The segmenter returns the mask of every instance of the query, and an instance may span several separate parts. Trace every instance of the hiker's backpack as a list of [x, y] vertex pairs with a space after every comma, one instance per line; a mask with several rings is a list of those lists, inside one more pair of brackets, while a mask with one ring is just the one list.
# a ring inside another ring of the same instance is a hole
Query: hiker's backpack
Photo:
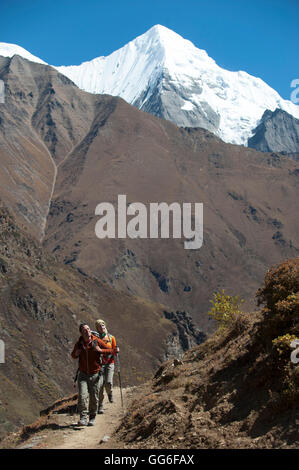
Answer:
[[[103, 358], [101, 358], [102, 360], [102, 364], [105, 364], [105, 361], [106, 359], [110, 359], [114, 357], [114, 355], [112, 354], [105, 354], [105, 359], [103, 363]], [[93, 334], [103, 341], [103, 339], [98, 332], [92, 331], [90, 332]], [[112, 346], [112, 337], [114, 336], [108, 333], [107, 335], [109, 339], [109, 341], [111, 344]]]

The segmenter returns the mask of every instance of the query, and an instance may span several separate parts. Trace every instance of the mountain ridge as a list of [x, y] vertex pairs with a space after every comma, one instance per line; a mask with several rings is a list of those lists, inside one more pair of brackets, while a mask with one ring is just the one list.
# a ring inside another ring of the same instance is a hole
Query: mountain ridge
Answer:
[[[226, 142], [247, 145], [247, 140], [257, 125], [265, 109], [273, 110], [280, 108], [299, 119], [299, 108], [290, 101], [282, 99], [279, 94], [259, 78], [250, 75], [243, 71], [233, 72], [223, 69], [203, 50], [197, 48], [192, 43], [166, 27], [159, 25], [155, 26], [106, 57], [101, 56], [76, 66], [54, 66], [57, 70], [70, 78], [79, 88], [92, 93], [98, 93], [121, 97], [138, 108], [173, 122], [179, 126], [188, 127], [203, 127], [213, 132]], [[0, 55], [5, 53], [4, 47], [0, 44]]]
[[253, 131], [253, 136], [248, 141], [248, 147], [254, 148], [257, 150], [265, 152], [270, 152], [274, 149], [278, 152], [291, 155], [299, 152], [299, 120], [291, 116], [281, 109], [277, 109], [274, 111], [266, 110], [263, 115], [257, 127]]

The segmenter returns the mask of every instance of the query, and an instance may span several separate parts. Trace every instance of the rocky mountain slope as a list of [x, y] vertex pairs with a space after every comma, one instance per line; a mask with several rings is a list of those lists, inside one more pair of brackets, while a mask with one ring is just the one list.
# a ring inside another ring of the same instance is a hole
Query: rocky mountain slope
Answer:
[[[265, 305], [261, 311], [226, 315], [225, 327], [220, 323], [220, 329], [203, 344], [186, 352], [182, 358], [164, 362], [153, 378], [144, 385], [126, 390], [125, 395], [126, 414], [119, 423], [122, 412], [118, 392], [116, 403], [107, 405], [103, 416], [98, 417], [95, 428], [75, 430], [77, 396], [67, 397], [42, 412], [41, 418], [13, 435], [8, 435], [0, 447], [37, 448], [70, 448], [117, 449], [169, 449], [240, 449], [249, 448], [298, 449], [298, 415], [299, 371], [298, 365], [291, 361], [292, 340], [299, 337], [299, 258], [286, 261], [268, 271], [263, 284], [257, 293], [259, 303]], [[106, 443], [102, 436], [110, 436]], [[114, 433], [111, 424], [118, 427]]]
[[[123, 385], [142, 383], [151, 374], [153, 369], [167, 357], [179, 355], [191, 345], [198, 344], [203, 338], [188, 318], [181, 314], [176, 322], [170, 318], [171, 312], [161, 305], [123, 293], [117, 292], [108, 285], [87, 276], [76, 269], [58, 262], [55, 257], [46, 253], [36, 241], [27, 233], [19, 229], [14, 220], [2, 204], [0, 210], [0, 339], [5, 343], [5, 363], [0, 363], [0, 418], [1, 428], [0, 437], [17, 426], [31, 422], [39, 413], [40, 409], [50, 405], [54, 400], [73, 392], [73, 378], [78, 364], [70, 356], [73, 345], [79, 336], [78, 325], [82, 320], [88, 322], [93, 329], [97, 318], [103, 317], [118, 340], [121, 351], [121, 362], [123, 366]], [[174, 311], [172, 317], [177, 317]], [[134, 330], [129, 326], [134, 324]]]
[[232, 319], [230, 325], [209, 339], [202, 345], [187, 352], [181, 362], [168, 361], [162, 365], [149, 385], [141, 391], [139, 397], [135, 398], [116, 434], [118, 441], [130, 448], [154, 449], [181, 448], [197, 449], [208, 448], [298, 448], [298, 421], [299, 369], [297, 364], [291, 362], [290, 357], [292, 350], [290, 346], [292, 338], [299, 338], [299, 257], [272, 268], [266, 275], [264, 285], [258, 290], [258, 298], [265, 306], [264, 310], [254, 314], [244, 313]]
[[[287, 100], [282, 99], [279, 94], [259, 78], [250, 75], [243, 71], [232, 72], [219, 67], [206, 51], [199, 48], [173, 31], [161, 25], [155, 25], [145, 33], [106, 57], [101, 56], [77, 66], [60, 66], [56, 69], [69, 78], [85, 91], [123, 97], [128, 103], [157, 116], [170, 120], [179, 126], [188, 127], [202, 127], [211, 131], [226, 142], [247, 145], [247, 140], [266, 109], [273, 111], [277, 108], [284, 110], [295, 117], [299, 118], [298, 106]], [[0, 43], [0, 55], [12, 57], [15, 53], [29, 59], [31, 54], [16, 45]], [[42, 61], [34, 56], [34, 61]]]
[[[298, 253], [298, 221], [295, 201], [298, 197], [298, 172], [296, 162], [278, 154], [267, 154], [225, 143], [206, 130], [193, 128], [181, 129], [169, 122], [140, 111], [119, 98], [83, 92], [53, 68], [15, 56], [11, 59], [1, 59], [1, 77], [6, 85], [6, 102], [0, 108], [0, 152], [2, 163], [0, 194], [14, 213], [18, 222], [27, 226], [31, 233], [42, 239], [46, 248], [66, 264], [73, 264], [86, 273], [104, 281], [118, 289], [148, 300], [166, 304], [171, 310], [188, 312], [201, 330], [211, 331], [212, 325], [206, 314], [212, 293], [221, 288], [227, 288], [249, 300], [261, 279], [262, 273], [273, 263]], [[119, 194], [126, 194], [128, 203], [141, 202], [147, 206], [152, 202], [202, 202], [204, 209], [203, 247], [199, 250], [185, 250], [183, 239], [133, 239], [127, 238], [99, 240], [95, 234], [96, 221], [95, 208], [101, 202], [109, 202], [116, 205]]]
[[12, 209], [16, 217], [21, 223], [25, 223], [39, 240], [43, 236], [58, 167], [64, 157], [87, 133], [94, 114], [93, 106], [90, 102], [88, 93], [80, 94], [76, 101], [76, 94], [77, 88], [65, 77], [56, 73], [51, 67], [30, 62], [15, 55], [12, 59], [0, 58], [0, 75], [5, 84], [5, 104], [0, 106], [0, 147], [2, 170], [0, 175], [1, 181], [1, 196]]
[[280, 109], [277, 109], [273, 112], [267, 109], [264, 113], [258, 126], [253, 131], [253, 135], [248, 140], [248, 147], [254, 148], [257, 150], [265, 152], [271, 152], [273, 151], [290, 154], [294, 154], [299, 152], [299, 119], [295, 118], [286, 112]]

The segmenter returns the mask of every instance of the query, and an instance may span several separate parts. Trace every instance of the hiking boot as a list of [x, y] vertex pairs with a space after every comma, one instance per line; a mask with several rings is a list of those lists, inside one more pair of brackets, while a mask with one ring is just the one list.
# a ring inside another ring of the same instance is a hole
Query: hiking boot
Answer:
[[87, 424], [87, 419], [86, 417], [82, 417], [82, 419], [81, 417], [77, 424], [79, 426], [87, 426], [88, 422]]
[[95, 424], [95, 419], [96, 417], [95, 416], [91, 416], [89, 420], [88, 426], [94, 426]]
[[103, 406], [101, 403], [98, 407], [98, 414], [103, 414], [104, 413]]
[[114, 402], [113, 397], [113, 395], [111, 394], [109, 394], [108, 397], [110, 403], [113, 403]]

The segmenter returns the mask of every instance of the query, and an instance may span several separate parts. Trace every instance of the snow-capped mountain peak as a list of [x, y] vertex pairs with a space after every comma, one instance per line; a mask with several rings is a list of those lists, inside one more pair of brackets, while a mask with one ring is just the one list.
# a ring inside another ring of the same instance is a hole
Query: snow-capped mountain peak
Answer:
[[278, 93], [261, 80], [243, 71], [232, 72], [219, 67], [206, 51], [198, 48], [190, 41], [182, 37], [173, 31], [161, 25], [156, 25], [107, 57], [100, 57], [77, 66], [57, 67], [59, 71], [67, 76], [81, 88], [92, 93], [104, 93], [122, 97], [128, 102], [146, 111], [174, 122], [179, 126], [204, 127], [210, 130], [227, 142], [247, 145], [247, 141], [266, 109], [274, 110], [279, 107], [295, 117], [299, 118], [299, 108], [289, 101], [282, 99]]
[[165, 43], [170, 41], [166, 37], [171, 31], [158, 24], [144, 34], [129, 42], [123, 47], [106, 57], [101, 56], [90, 61], [77, 66], [63, 66], [57, 67], [58, 71], [66, 75], [77, 84], [80, 88], [93, 93], [105, 93], [122, 97], [130, 103], [133, 103], [139, 96], [150, 80], [155, 78], [161, 71], [164, 66], [166, 49], [165, 48]]
[[0, 56], [9, 57], [13, 57], [14, 55], [18, 55], [28, 60], [46, 65], [48, 65], [44, 61], [37, 57], [33, 55], [25, 49], [20, 46], [13, 44], [8, 43], [0, 42]]
[[190, 82], [189, 78], [184, 78], [194, 66], [194, 61], [201, 64], [201, 68], [214, 65], [215, 61], [209, 57], [205, 51], [196, 48], [191, 41], [185, 39], [173, 31], [161, 25], [155, 25], [146, 32], [128, 43], [123, 47], [106, 57], [101, 56], [77, 66], [64, 66], [56, 67], [58, 71], [66, 75], [82, 89], [94, 93], [104, 93], [122, 97], [128, 102], [137, 106], [142, 109], [149, 98], [148, 90], [154, 90], [156, 86], [161, 87], [161, 77], [166, 73], [176, 79], [182, 78], [186, 83]]
[[[203, 127], [213, 132], [227, 142], [246, 145], [266, 109], [272, 111], [279, 108], [299, 119], [299, 107], [287, 100], [282, 99], [279, 94], [262, 80], [243, 71], [229, 71], [219, 67], [206, 51], [198, 48], [190, 41], [162, 25], [156, 25], [106, 57], [102, 56], [78, 65], [54, 67], [60, 72], [72, 80], [79, 88], [92, 93], [108, 94], [121, 97], [131, 104], [145, 111], [174, 122], [177, 126]], [[36, 62], [45, 63], [40, 59], [36, 58], [24, 49], [10, 44], [0, 43], [0, 55], [10, 56], [17, 54]]]
[[215, 64], [215, 61], [209, 57], [206, 51], [201, 49], [196, 48], [194, 44], [191, 41], [184, 38], [175, 32], [166, 27], [158, 24], [154, 26], [141, 36], [135, 40], [142, 38], [144, 42], [145, 41], [149, 42], [150, 38], [156, 39], [157, 43], [161, 46], [165, 48], [165, 52], [169, 57], [178, 56], [184, 55], [184, 61], [186, 61], [186, 53], [195, 54], [197, 58]]

